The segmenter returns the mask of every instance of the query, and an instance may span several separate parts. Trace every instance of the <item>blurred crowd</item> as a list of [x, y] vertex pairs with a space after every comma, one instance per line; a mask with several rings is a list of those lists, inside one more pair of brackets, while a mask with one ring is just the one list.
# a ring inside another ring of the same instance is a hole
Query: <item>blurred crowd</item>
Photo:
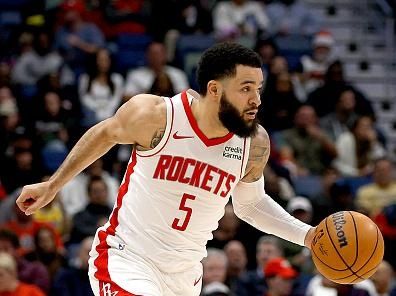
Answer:
[[87, 268], [88, 253], [97, 227], [106, 223], [113, 206], [131, 150], [130, 146], [118, 146], [95, 162], [63, 188], [54, 201], [31, 216], [25, 216], [14, 203], [23, 185], [47, 179], [58, 167], [77, 140], [89, 127], [113, 115], [120, 105], [138, 93], [151, 93], [163, 96], [172, 96], [196, 84], [194, 80], [197, 57], [207, 46], [220, 41], [236, 41], [252, 48], [262, 57], [265, 87], [261, 97], [259, 120], [269, 133], [272, 143], [270, 160], [264, 174], [266, 192], [291, 214], [305, 222], [315, 225], [332, 212], [354, 210], [366, 214], [377, 223], [385, 239], [385, 259], [372, 279], [353, 286], [336, 285], [316, 273], [308, 250], [256, 230], [236, 217], [230, 204], [208, 244], [208, 256], [203, 261], [204, 270], [202, 295], [270, 296], [309, 295], [395, 295], [396, 241], [396, 189], [395, 164], [387, 149], [387, 139], [376, 125], [376, 117], [368, 97], [345, 79], [343, 63], [334, 51], [335, 39], [322, 25], [322, 21], [302, 0], [228, 0], [166, 0], [160, 1], [138, 0], [0, 0], [0, 72], [0, 295], [49, 295], [66, 296], [93, 295], [89, 287]]

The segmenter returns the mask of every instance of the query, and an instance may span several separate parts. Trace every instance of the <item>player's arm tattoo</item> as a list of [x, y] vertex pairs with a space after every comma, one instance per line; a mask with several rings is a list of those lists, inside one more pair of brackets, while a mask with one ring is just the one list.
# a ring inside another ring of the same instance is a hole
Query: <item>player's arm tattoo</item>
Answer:
[[269, 151], [268, 147], [266, 147], [258, 145], [252, 145], [248, 161], [251, 162], [262, 162], [263, 158], [267, 155], [268, 150]]
[[268, 135], [263, 129], [262, 131], [262, 135], [258, 136], [257, 138], [252, 140], [250, 148], [248, 161], [246, 169], [246, 174], [241, 181], [248, 182], [254, 182], [260, 179], [263, 174], [263, 171], [269, 157], [270, 151], [270, 147]]
[[160, 128], [154, 134], [150, 143], [150, 148], [155, 148], [159, 143], [163, 137], [166, 129]]

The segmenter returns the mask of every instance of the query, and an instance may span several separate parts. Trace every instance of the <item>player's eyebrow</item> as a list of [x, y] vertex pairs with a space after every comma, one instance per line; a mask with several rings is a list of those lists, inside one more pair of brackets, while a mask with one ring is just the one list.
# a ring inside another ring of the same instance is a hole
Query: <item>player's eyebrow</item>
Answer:
[[[240, 85], [251, 84], [256, 84], [256, 81], [252, 80], [245, 80], [241, 82]], [[264, 82], [265, 81], [262, 81], [258, 84], [261, 86], [263, 86]]]

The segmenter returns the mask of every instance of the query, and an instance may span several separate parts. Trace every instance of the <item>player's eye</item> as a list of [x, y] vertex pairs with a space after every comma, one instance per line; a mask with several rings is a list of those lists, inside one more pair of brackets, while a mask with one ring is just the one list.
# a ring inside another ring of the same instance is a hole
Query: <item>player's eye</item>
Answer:
[[241, 90], [244, 92], [249, 92], [250, 91], [250, 87], [245, 87]]

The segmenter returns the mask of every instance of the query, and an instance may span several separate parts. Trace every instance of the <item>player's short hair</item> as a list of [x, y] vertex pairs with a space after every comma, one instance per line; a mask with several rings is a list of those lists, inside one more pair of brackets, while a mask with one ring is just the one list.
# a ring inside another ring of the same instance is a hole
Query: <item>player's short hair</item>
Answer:
[[232, 77], [236, 75], [236, 65], [242, 65], [257, 68], [261, 68], [262, 62], [258, 54], [252, 50], [237, 43], [226, 42], [215, 45], [204, 52], [198, 64], [197, 73], [197, 81], [200, 95], [206, 95], [207, 91], [207, 83], [211, 80], [217, 80], [228, 77]]

